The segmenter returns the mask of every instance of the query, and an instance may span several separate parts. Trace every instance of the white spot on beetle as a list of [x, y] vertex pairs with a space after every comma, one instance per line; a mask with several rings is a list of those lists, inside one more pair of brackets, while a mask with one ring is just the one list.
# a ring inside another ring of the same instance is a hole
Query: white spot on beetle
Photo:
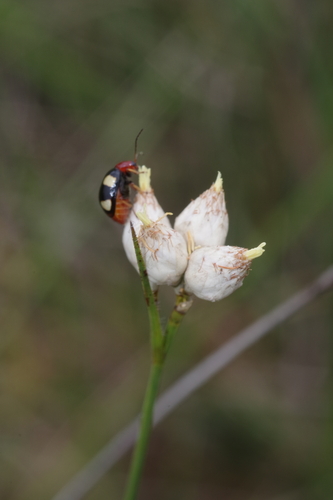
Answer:
[[100, 201], [100, 203], [102, 207], [105, 211], [111, 211], [112, 203], [113, 202], [109, 199], [105, 200]]
[[103, 185], [110, 187], [113, 187], [115, 184], [117, 180], [116, 177], [109, 175], [108, 175], [104, 178], [103, 183]]

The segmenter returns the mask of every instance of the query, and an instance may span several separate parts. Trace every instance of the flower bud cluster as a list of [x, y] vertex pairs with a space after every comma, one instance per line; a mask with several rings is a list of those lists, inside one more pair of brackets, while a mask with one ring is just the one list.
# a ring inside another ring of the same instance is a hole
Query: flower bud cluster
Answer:
[[217, 301], [227, 296], [241, 286], [245, 277], [248, 273], [253, 259], [263, 254], [265, 243], [252, 250], [224, 245], [229, 225], [221, 174], [219, 172], [215, 182], [211, 187], [190, 203], [176, 219], [173, 230], [167, 215], [159, 204], [150, 185], [150, 169], [139, 167], [139, 187], [134, 202], [131, 214], [124, 228], [123, 243], [128, 259], [138, 271], [138, 266], [131, 233], [130, 224], [132, 223], [138, 239], [152, 289], [157, 290], [160, 285], [180, 286], [187, 293], [209, 301]]

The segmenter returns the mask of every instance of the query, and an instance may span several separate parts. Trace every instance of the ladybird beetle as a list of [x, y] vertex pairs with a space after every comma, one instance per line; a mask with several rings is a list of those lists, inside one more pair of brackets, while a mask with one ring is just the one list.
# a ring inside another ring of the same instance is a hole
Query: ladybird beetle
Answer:
[[125, 224], [131, 210], [132, 204], [129, 198], [130, 194], [129, 186], [132, 184], [131, 173], [138, 171], [137, 158], [137, 140], [142, 131], [141, 129], [135, 141], [135, 161], [127, 161], [119, 163], [104, 176], [99, 192], [99, 201], [102, 208], [107, 215], [115, 221], [121, 224]]

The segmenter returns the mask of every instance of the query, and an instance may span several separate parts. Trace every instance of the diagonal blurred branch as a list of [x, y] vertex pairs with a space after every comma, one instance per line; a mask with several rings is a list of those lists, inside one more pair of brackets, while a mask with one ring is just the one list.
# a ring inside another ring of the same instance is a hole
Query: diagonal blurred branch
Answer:
[[[262, 337], [312, 301], [318, 296], [333, 287], [333, 266], [331, 266], [309, 286], [300, 291], [265, 315], [220, 347], [172, 385], [157, 401], [155, 408], [154, 423], [155, 425], [161, 421], [188, 397], [233, 360]], [[81, 500], [112, 466], [119, 461], [134, 444], [140, 417], [136, 419], [121, 431], [69, 482], [51, 500]]]

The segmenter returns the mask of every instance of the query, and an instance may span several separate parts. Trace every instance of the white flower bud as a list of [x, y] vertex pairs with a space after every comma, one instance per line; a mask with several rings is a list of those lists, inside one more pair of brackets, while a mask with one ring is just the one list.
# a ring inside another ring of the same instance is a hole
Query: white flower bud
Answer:
[[134, 267], [138, 270], [137, 261], [131, 233], [130, 223], [132, 223], [136, 233], [138, 235], [142, 222], [137, 218], [136, 213], [143, 212], [147, 215], [149, 219], [155, 221], [159, 219], [161, 224], [167, 227], [171, 228], [171, 224], [167, 216], [163, 217], [165, 213], [157, 201], [150, 183], [151, 170], [143, 166], [138, 169], [139, 177], [139, 189], [135, 197], [132, 210], [130, 216], [125, 224], [122, 238], [123, 244], [127, 257]]
[[[159, 204], [157, 200], [151, 187], [150, 179], [151, 175], [151, 169], [143, 166], [138, 169], [139, 179], [139, 190], [138, 190], [134, 200], [132, 212], [132, 224], [136, 218], [135, 214], [138, 212], [144, 212], [147, 214], [148, 218], [154, 221], [161, 218], [165, 215], [165, 212]], [[167, 216], [160, 220], [160, 223], [168, 227], [171, 227], [171, 224]]]
[[222, 186], [222, 178], [219, 171], [216, 181], [211, 187], [190, 203], [176, 219], [174, 227], [178, 231], [182, 233], [185, 238], [192, 238], [194, 243], [194, 247], [201, 246], [220, 246], [224, 245], [227, 235], [229, 222], [225, 202], [224, 192]]
[[248, 273], [251, 265], [251, 260], [263, 254], [265, 243], [263, 243], [256, 248], [249, 250], [240, 247], [224, 246], [202, 247], [193, 251], [190, 257], [188, 266], [184, 277], [185, 285], [184, 287], [186, 292], [195, 294], [199, 298], [213, 302], [224, 298], [241, 286], [245, 277]]
[[145, 262], [150, 283], [153, 290], [156, 290], [159, 285], [166, 285], [175, 286], [179, 283], [188, 263], [186, 242], [181, 234], [171, 228], [166, 227], [159, 219], [155, 222], [151, 221], [143, 212], [137, 214], [143, 224], [139, 227], [138, 239], [143, 258]]

